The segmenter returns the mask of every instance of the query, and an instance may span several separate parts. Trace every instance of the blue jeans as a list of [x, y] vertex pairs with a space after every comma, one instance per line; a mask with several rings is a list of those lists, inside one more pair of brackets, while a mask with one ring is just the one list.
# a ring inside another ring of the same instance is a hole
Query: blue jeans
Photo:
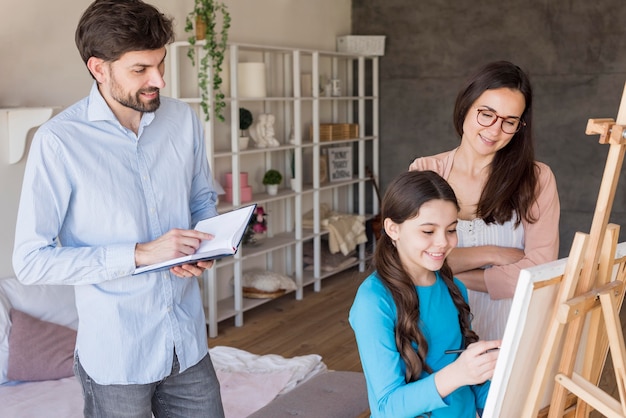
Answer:
[[153, 416], [157, 418], [166, 417], [194, 418], [198, 417], [215, 418], [225, 418], [221, 399], [219, 383], [210, 358], [208, 354], [197, 364], [181, 373], [179, 371], [179, 363], [175, 352], [171, 374], [161, 381], [148, 384], [114, 385], [99, 385], [90, 378], [81, 365], [77, 355], [74, 364], [74, 372], [81, 382], [84, 400], [84, 416], [88, 418], [149, 418]]

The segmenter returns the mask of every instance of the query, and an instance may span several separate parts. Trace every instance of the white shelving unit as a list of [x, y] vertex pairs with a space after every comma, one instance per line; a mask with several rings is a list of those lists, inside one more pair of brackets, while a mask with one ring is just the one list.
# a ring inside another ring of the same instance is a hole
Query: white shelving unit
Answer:
[[[242, 296], [241, 277], [248, 268], [260, 268], [291, 276], [296, 284], [295, 298], [302, 299], [304, 286], [313, 285], [315, 291], [320, 291], [323, 278], [356, 265], [363, 271], [368, 260], [367, 245], [358, 245], [355, 262], [333, 271], [323, 271], [321, 256], [327, 233], [320, 225], [320, 208], [323, 203], [337, 212], [363, 215], [367, 219], [378, 212], [378, 201], [370, 178], [366, 173], [366, 164], [378, 180], [379, 137], [378, 108], [378, 57], [334, 52], [249, 44], [229, 44], [225, 61], [223, 90], [226, 94], [226, 123], [216, 121], [214, 114], [205, 125], [208, 159], [215, 179], [223, 185], [225, 173], [231, 172], [233, 181], [233, 203], [220, 202], [218, 210], [222, 212], [250, 203], [241, 201], [239, 172], [248, 172], [248, 181], [253, 190], [252, 201], [267, 209], [268, 236], [253, 247], [242, 246], [234, 257], [218, 261], [215, 267], [205, 273], [202, 280], [204, 300], [210, 337], [217, 336], [219, 321], [234, 317], [236, 326], [242, 326], [244, 312], [272, 299], [247, 299]], [[168, 51], [166, 75], [169, 79], [169, 95], [191, 104], [203, 119], [195, 71], [186, 55], [190, 45], [182, 41], [171, 44]], [[255, 118], [263, 112], [276, 116], [275, 131], [281, 146], [256, 149], [251, 139], [248, 149], [239, 149], [239, 107], [250, 109]], [[320, 166], [328, 147], [352, 147], [353, 178], [335, 182], [322, 182]], [[265, 67], [266, 95], [262, 97], [241, 97], [238, 92], [238, 64], [242, 62], [263, 62]], [[358, 123], [358, 137], [332, 141], [321, 141], [319, 125], [326, 123]], [[269, 167], [283, 172], [284, 181], [277, 195], [272, 196], [265, 193], [260, 180]], [[341, 79], [342, 91], [341, 96], [328, 96], [320, 88], [320, 80]], [[313, 271], [305, 271], [303, 252], [305, 244], [313, 246]], [[311, 95], [303, 96], [301, 86], [302, 78], [312, 80]], [[313, 228], [304, 228], [302, 218], [313, 210]], [[290, 188], [292, 157], [294, 162], [295, 191]], [[202, 53], [200, 42], [196, 47], [198, 55]]]

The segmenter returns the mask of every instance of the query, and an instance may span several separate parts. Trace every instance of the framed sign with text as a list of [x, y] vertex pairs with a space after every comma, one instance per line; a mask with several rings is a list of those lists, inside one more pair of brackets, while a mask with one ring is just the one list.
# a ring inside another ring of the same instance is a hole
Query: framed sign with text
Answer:
[[328, 168], [329, 178], [331, 182], [347, 180], [352, 179], [352, 147], [348, 146], [349, 147], [336, 147], [328, 148]]

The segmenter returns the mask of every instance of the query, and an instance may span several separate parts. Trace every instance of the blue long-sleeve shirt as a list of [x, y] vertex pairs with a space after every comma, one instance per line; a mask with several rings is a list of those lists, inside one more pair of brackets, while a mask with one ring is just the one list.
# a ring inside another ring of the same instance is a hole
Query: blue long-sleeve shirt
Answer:
[[[397, 310], [391, 294], [380, 280], [375, 272], [366, 278], [359, 288], [350, 312], [349, 320], [355, 334], [362, 365], [366, 379], [371, 415], [375, 418], [388, 417], [392, 418], [413, 417], [430, 412], [432, 417], [467, 418], [476, 418], [477, 408], [483, 409], [489, 387], [489, 382], [482, 385], [461, 387], [444, 398], [439, 395], [434, 382], [434, 373], [456, 360], [458, 354], [445, 354], [444, 350], [461, 348], [462, 338], [458, 317], [459, 313], [453, 302], [445, 283], [438, 273], [435, 283], [431, 286], [416, 286], [420, 304], [420, 327], [428, 343], [428, 351], [426, 362], [433, 370], [433, 375], [423, 372], [420, 378], [413, 382], [405, 383], [405, 365], [396, 346], [395, 339], [395, 327], [397, 320]], [[467, 292], [463, 283], [455, 279], [455, 283], [461, 291], [467, 301]]]
[[13, 264], [16, 275], [24, 283], [75, 285], [79, 323], [76, 348], [82, 365], [90, 376], [99, 384], [140, 384], [158, 381], [170, 373], [174, 346], [182, 369], [195, 365], [207, 352], [206, 325], [198, 280], [178, 278], [166, 271], [131, 276], [136, 267], [134, 256], [136, 243], [154, 240], [173, 228], [191, 229], [197, 221], [216, 215], [216, 197], [207, 160], [201, 122], [187, 104], [164, 96], [157, 111], [143, 114], [137, 134], [121, 125], [103, 99], [94, 83], [89, 96], [71, 106], [40, 127], [34, 136], [26, 166], [16, 228]]

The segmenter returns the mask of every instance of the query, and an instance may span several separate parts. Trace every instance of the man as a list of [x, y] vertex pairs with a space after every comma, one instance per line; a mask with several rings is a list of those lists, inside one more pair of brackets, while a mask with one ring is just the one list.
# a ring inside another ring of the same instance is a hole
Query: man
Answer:
[[216, 215], [216, 197], [206, 156], [201, 123], [189, 105], [161, 96], [166, 45], [173, 40], [172, 21], [150, 5], [138, 0], [95, 0], [83, 14], [76, 30], [76, 44], [95, 82], [89, 95], [41, 126], [34, 137], [26, 167], [16, 229], [13, 263], [16, 274], [23, 283], [75, 285], [79, 323], [75, 356], [75, 371], [83, 386], [86, 417], [193, 417], [224, 417], [218, 383], [208, 352], [205, 319], [197, 277], [213, 263], [202, 262], [175, 267], [168, 271], [132, 275], [136, 267], [194, 253], [201, 240], [213, 237], [191, 229], [199, 220]]

